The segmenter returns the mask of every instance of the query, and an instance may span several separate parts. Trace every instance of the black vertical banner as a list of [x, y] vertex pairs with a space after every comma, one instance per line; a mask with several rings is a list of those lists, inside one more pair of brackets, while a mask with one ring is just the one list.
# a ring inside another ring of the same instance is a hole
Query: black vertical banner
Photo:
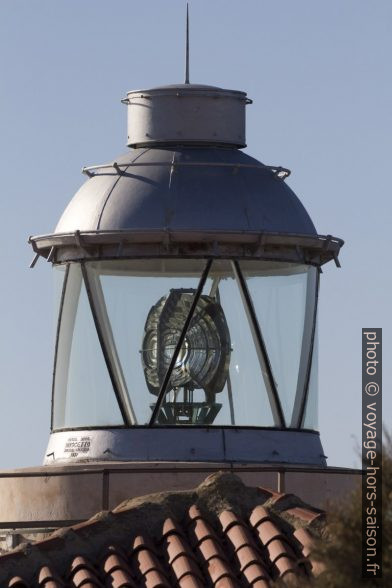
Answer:
[[382, 328], [362, 328], [362, 466], [363, 470], [362, 483], [362, 578], [382, 578]]

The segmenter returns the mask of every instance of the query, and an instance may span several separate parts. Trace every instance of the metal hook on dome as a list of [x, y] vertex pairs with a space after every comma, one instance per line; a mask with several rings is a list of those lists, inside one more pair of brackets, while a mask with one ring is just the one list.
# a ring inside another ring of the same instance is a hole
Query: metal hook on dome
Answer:
[[37, 252], [34, 257], [29, 266], [30, 269], [34, 268], [37, 262], [40, 257], [40, 253], [38, 252]]

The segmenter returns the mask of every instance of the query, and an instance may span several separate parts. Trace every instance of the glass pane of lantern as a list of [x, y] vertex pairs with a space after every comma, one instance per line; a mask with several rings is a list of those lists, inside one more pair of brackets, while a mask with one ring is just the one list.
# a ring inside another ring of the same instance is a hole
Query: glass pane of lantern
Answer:
[[87, 263], [89, 275], [95, 274], [99, 279], [103, 294], [102, 302], [106, 308], [98, 310], [100, 315], [107, 314], [110, 332], [108, 339], [115, 348], [112, 353], [118, 357], [129, 397], [129, 403], [132, 408], [135, 424], [143, 425], [149, 423], [158, 393], [186, 317], [186, 309], [197, 287], [206, 264], [206, 260], [149, 259], [151, 260], [125, 260]]
[[221, 403], [222, 407], [213, 424], [220, 425], [259, 426], [275, 426], [274, 421], [251, 330], [238, 285], [235, 278], [231, 262], [224, 260], [215, 260], [210, 273], [212, 291], [216, 290], [216, 295], [222, 307], [227, 323], [230, 335], [231, 352], [228, 372], [224, 389], [216, 395], [217, 402]]
[[221, 425], [258, 426], [274, 426], [273, 419], [250, 328], [236, 280], [233, 273], [231, 262], [214, 260], [207, 282], [195, 310], [176, 364], [179, 373], [169, 387], [157, 419], [158, 424]]
[[[173, 370], [162, 409], [157, 417], [158, 424], [239, 425], [270, 426], [274, 424], [249, 325], [230, 262], [215, 261], [196, 309]], [[102, 324], [108, 332], [107, 339], [115, 349], [111, 351], [119, 358], [136, 423], [140, 425], [149, 422], [162, 383], [190, 308], [201, 276], [206, 265], [206, 260], [125, 260], [87, 263], [91, 285], [95, 282], [93, 275], [98, 276], [104, 296], [96, 302], [106, 307], [97, 311], [100, 317], [107, 313], [108, 325]]]
[[316, 331], [315, 335], [312, 359], [312, 363], [309, 382], [307, 405], [306, 406], [303, 428], [314, 429], [318, 429], [318, 327], [316, 321]]
[[[292, 420], [294, 402], [300, 402], [303, 391], [304, 376], [309, 355], [310, 343], [310, 331], [313, 319], [316, 285], [317, 269], [310, 266], [272, 262], [247, 261], [240, 264], [247, 283], [267, 350], [287, 426], [297, 426]], [[304, 326], [306, 333], [304, 338]]]
[[122, 425], [123, 421], [113, 389], [97, 334], [79, 264], [71, 264], [68, 276], [62, 314], [58, 345], [55, 378], [53, 422], [53, 429], [60, 429], [65, 427], [108, 426]]

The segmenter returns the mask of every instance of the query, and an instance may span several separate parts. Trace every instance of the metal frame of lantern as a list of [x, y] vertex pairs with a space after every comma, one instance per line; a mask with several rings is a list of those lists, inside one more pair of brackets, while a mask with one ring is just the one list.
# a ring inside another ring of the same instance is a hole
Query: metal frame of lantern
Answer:
[[[330, 236], [307, 236], [267, 234], [225, 235], [222, 241], [217, 234], [214, 241], [197, 241], [197, 252], [192, 237], [189, 241], [172, 239], [162, 242], [162, 232], [139, 235], [131, 232], [118, 232], [107, 234], [89, 232], [70, 235], [55, 235], [32, 238], [31, 242], [36, 253], [55, 264], [67, 265], [60, 303], [54, 364], [56, 370], [58, 339], [69, 267], [72, 262], [80, 263], [93, 319], [106, 365], [124, 422], [118, 426], [86, 426], [52, 430], [46, 462], [51, 463], [51, 454], [57, 458], [61, 453], [60, 447], [68, 442], [69, 436], [79, 432], [95, 442], [99, 448], [89, 458], [105, 459], [105, 429], [111, 435], [116, 428], [122, 439], [117, 443], [126, 448], [123, 459], [147, 460], [152, 454], [128, 449], [130, 443], [138, 446], [154, 444], [153, 459], [170, 459], [161, 452], [162, 445], [170, 446], [174, 461], [195, 459], [193, 445], [200, 446], [198, 461], [211, 452], [204, 449], [203, 433], [209, 430], [221, 431], [221, 435], [214, 442], [218, 448], [223, 443], [221, 451], [216, 450], [217, 457], [211, 461], [263, 461], [274, 460], [269, 455], [276, 456], [276, 448], [285, 445], [276, 461], [289, 461], [325, 465], [318, 432], [303, 428], [304, 417], [309, 387], [317, 313], [320, 266], [333, 258], [338, 265], [337, 257], [343, 241]], [[179, 340], [148, 424], [136, 424], [118, 356], [113, 350], [115, 346], [109, 345], [103, 330], [106, 319], [99, 315], [95, 298], [97, 289], [91, 287], [86, 265], [89, 261], [146, 259], [155, 258], [204, 258], [206, 263], [187, 320], [182, 329], [182, 339], [186, 332], [214, 259], [230, 259], [252, 333], [262, 372], [267, 375], [265, 381], [274, 417], [274, 426], [220, 425], [163, 425], [156, 423], [156, 418], [162, 404], [173, 367], [181, 345]], [[241, 261], [250, 259], [256, 261], [286, 261], [318, 267], [316, 289], [313, 305], [306, 307], [300, 368], [303, 377], [296, 390], [291, 422], [285, 422], [266, 347], [245, 279], [240, 266]], [[145, 436], [150, 428], [161, 431], [153, 438]], [[230, 457], [225, 447], [240, 443]], [[55, 378], [53, 380], [52, 403], [52, 424], [53, 420], [53, 399]], [[76, 460], [87, 456], [75, 452]], [[275, 437], [274, 430], [281, 433], [284, 437]], [[64, 455], [59, 460], [67, 460], [70, 454]], [[127, 432], [134, 432], [128, 440]], [[148, 235], [151, 243], [146, 243]]]
[[[214, 259], [228, 259], [226, 252], [229, 248], [231, 262], [252, 333], [274, 418], [275, 427], [282, 429], [302, 429], [309, 385], [316, 322], [319, 276], [318, 272], [314, 303], [306, 306], [305, 323], [301, 356], [301, 364], [306, 361], [306, 367], [299, 372], [303, 374], [302, 382], [298, 382], [291, 423], [286, 423], [272, 372], [267, 350], [246, 282], [238, 261], [249, 259], [262, 261], [267, 260], [297, 262], [318, 267], [332, 258], [338, 263], [337, 256], [343, 241], [329, 236], [258, 234], [238, 234], [214, 235], [215, 241], [209, 241], [206, 233], [193, 235], [186, 231], [187, 241], [179, 241], [177, 234], [165, 243], [162, 239], [162, 232], [137, 233], [120, 231], [105, 233], [99, 231], [64, 235], [59, 234], [30, 238], [31, 243], [38, 256], [43, 256], [53, 263], [67, 264], [60, 305], [56, 339], [55, 364], [56, 368], [58, 340], [68, 276], [69, 262], [79, 262], [95, 326], [105, 361], [124, 423], [123, 427], [146, 426], [150, 427], [154, 425], [166, 394], [167, 387], [179, 352]], [[106, 308], [104, 302], [98, 305], [96, 299], [98, 288], [92, 288], [85, 264], [89, 261], [147, 258], [152, 258], [145, 250], [153, 247], [156, 258], [183, 258], [192, 249], [192, 258], [200, 259], [202, 252], [207, 263], [198, 285], [189, 314], [184, 325], [162, 385], [148, 425], [135, 425], [135, 418], [119, 360], [113, 342], [108, 343], [108, 335], [103, 332], [110, 318], [102, 316], [102, 308]], [[195, 242], [200, 250], [195, 256]], [[113, 256], [113, 248], [117, 254]], [[237, 254], [234, 258], [233, 249]]]

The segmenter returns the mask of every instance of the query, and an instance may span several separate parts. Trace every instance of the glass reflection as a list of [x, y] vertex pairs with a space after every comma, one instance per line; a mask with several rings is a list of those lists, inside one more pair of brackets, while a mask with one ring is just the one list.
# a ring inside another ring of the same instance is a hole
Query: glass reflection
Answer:
[[280, 400], [288, 426], [297, 427], [299, 413], [308, 371], [316, 298], [317, 268], [310, 266], [269, 262], [246, 261], [239, 263], [246, 280], [266, 346]]
[[[129, 399], [133, 409], [136, 424], [147, 424], [151, 418], [152, 410], [169, 362], [186, 317], [185, 313], [175, 311], [174, 328], [172, 318], [165, 334], [167, 345], [168, 337], [172, 338], [171, 344], [164, 352], [166, 357], [160, 357], [154, 374], [152, 360], [158, 349], [152, 339], [153, 335], [151, 323], [158, 318], [152, 316], [153, 308], [173, 290], [186, 289], [191, 296], [196, 289], [205, 266], [205, 260], [157, 260], [125, 260], [110, 262], [95, 262], [87, 264], [89, 275], [93, 274], [97, 276], [103, 292], [103, 300], [109, 321], [115, 347], [121, 364]], [[163, 324], [169, 317], [170, 304], [165, 315], [162, 319]], [[157, 342], [158, 347], [162, 351], [161, 341]], [[178, 376], [178, 369], [174, 376]]]
[[124, 424], [107, 369], [93, 319], [79, 264], [71, 264], [68, 274], [60, 326], [55, 374], [53, 405], [53, 429], [82, 427], [87, 426], [101, 426], [120, 425]]
[[[274, 424], [249, 325], [230, 261], [214, 261], [203, 292], [184, 340], [157, 420], [158, 424], [204, 424], [270, 426]], [[87, 264], [89, 274], [94, 273], [99, 277], [111, 330], [137, 423], [145, 425], [149, 422], [153, 408], [205, 265], [205, 260], [160, 260], [126, 261], [92, 262]]]
[[215, 260], [212, 266], [210, 274], [210, 283], [206, 286], [219, 302], [225, 314], [230, 335], [231, 343], [231, 353], [229, 370], [224, 390], [219, 396], [222, 408], [214, 422], [217, 425], [260, 426], [275, 426], [266, 388], [248, 319], [234, 273], [232, 263], [226, 260]]
[[304, 417], [303, 427], [310, 429], [318, 429], [318, 327], [316, 321], [316, 330], [314, 340], [312, 359], [309, 382], [307, 400]]
[[56, 337], [57, 330], [58, 326], [59, 315], [61, 303], [63, 292], [64, 282], [67, 269], [67, 265], [58, 265], [54, 266], [53, 277], [54, 302], [53, 307], [53, 315], [54, 337]]

